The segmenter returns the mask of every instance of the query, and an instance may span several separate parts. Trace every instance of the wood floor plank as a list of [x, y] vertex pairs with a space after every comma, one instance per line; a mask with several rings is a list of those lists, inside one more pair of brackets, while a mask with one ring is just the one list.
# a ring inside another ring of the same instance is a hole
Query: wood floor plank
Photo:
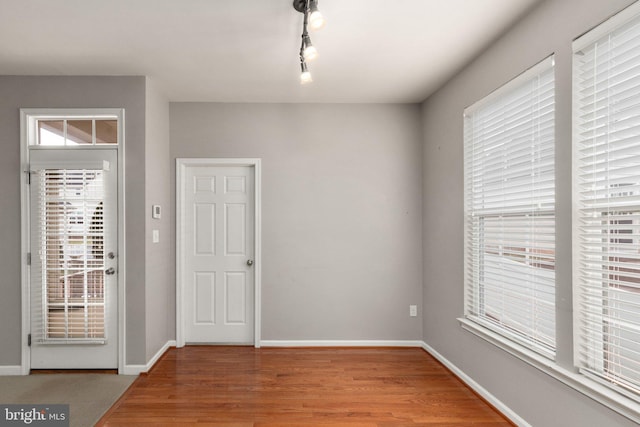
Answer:
[[513, 426], [510, 422], [459, 381], [454, 375], [421, 349], [411, 348], [272, 348], [194, 346], [178, 349], [170, 349], [149, 374], [138, 378], [129, 390], [97, 425], [112, 427], [128, 426], [269, 427], [319, 426], [376, 427]]

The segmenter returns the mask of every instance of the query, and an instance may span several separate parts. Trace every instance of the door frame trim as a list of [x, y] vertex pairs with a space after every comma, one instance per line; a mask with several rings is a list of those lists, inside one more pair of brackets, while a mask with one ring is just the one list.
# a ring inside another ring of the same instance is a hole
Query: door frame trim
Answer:
[[20, 370], [22, 375], [29, 375], [31, 366], [31, 354], [28, 342], [28, 335], [31, 331], [30, 267], [28, 263], [28, 254], [31, 250], [30, 245], [30, 191], [27, 174], [30, 162], [29, 155], [29, 148], [30, 126], [36, 118], [48, 117], [55, 118], [84, 117], [96, 117], [100, 116], [117, 117], [118, 123], [118, 143], [115, 147], [93, 148], [116, 150], [118, 162], [117, 193], [118, 211], [117, 215], [118, 233], [118, 255], [117, 259], [118, 279], [117, 309], [118, 331], [118, 355], [117, 366], [119, 374], [124, 374], [126, 354], [126, 253], [125, 176], [125, 108], [20, 108], [20, 184], [21, 206], [21, 309], [22, 313], [21, 330], [21, 361]]
[[186, 182], [186, 172], [188, 167], [197, 166], [228, 167], [233, 166], [246, 166], [254, 168], [254, 293], [254, 348], [260, 348], [261, 344], [261, 286], [262, 268], [261, 237], [262, 233], [261, 226], [261, 158], [176, 158], [176, 243], [176, 341], [177, 347], [185, 346], [183, 312], [184, 290], [182, 277], [185, 263], [185, 255], [183, 234], [184, 230], [184, 186]]

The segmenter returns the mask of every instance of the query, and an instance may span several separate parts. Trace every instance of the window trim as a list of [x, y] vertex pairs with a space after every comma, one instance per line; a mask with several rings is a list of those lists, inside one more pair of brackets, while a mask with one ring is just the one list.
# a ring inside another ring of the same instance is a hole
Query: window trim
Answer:
[[577, 65], [574, 58], [591, 45], [632, 21], [640, 17], [640, 2], [635, 2], [583, 34], [573, 41], [571, 54], [572, 60], [572, 124], [572, 242], [572, 273], [573, 281], [572, 285], [573, 305], [573, 366], [585, 382], [595, 387], [607, 389], [617, 397], [616, 401], [626, 401], [633, 402], [635, 407], [633, 419], [638, 423], [639, 415], [638, 406], [640, 402], [640, 393], [636, 393], [603, 378], [584, 367], [580, 354], [580, 345], [582, 338], [579, 332], [584, 314], [580, 309], [580, 298], [584, 290], [577, 280], [582, 276], [579, 256], [581, 252], [580, 242], [581, 230], [580, 221], [581, 217], [580, 212], [579, 194], [581, 188], [577, 178], [581, 166], [581, 162], [576, 149], [581, 141], [579, 137], [579, 123], [577, 119], [580, 105], [575, 95], [579, 93]]
[[[470, 294], [477, 291], [477, 287], [472, 287], [467, 272], [467, 255], [470, 251], [471, 240], [465, 237], [472, 231], [467, 216], [467, 196], [466, 180], [467, 168], [465, 164], [465, 182], [463, 194], [465, 207], [464, 218], [464, 316], [458, 319], [465, 329], [488, 341], [493, 343], [499, 347], [507, 349], [511, 353], [521, 354], [524, 358], [533, 353], [548, 362], [555, 361], [557, 346], [552, 350], [546, 349], [543, 345], [532, 342], [528, 342], [526, 338], [520, 336], [516, 333], [509, 333], [505, 328], [505, 331], [499, 331], [479, 319], [473, 319], [469, 317], [467, 300]], [[555, 54], [551, 54], [473, 104], [464, 109], [463, 119], [482, 107], [492, 102], [496, 99], [517, 89], [523, 82], [548, 70], [553, 70], [555, 79]], [[545, 208], [544, 212], [551, 213], [556, 217], [555, 203], [552, 211]], [[500, 337], [496, 339], [487, 339], [487, 337]], [[555, 310], [554, 312], [554, 327], [556, 321]], [[555, 105], [554, 107], [554, 120], [555, 118]], [[467, 144], [466, 139], [463, 144]]]

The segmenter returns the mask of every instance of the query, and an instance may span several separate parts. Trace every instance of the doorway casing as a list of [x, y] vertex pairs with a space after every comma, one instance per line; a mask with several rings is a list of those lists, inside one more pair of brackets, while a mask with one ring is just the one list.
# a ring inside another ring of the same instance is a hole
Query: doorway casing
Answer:
[[255, 211], [254, 220], [254, 307], [254, 346], [258, 349], [261, 345], [261, 248], [261, 158], [177, 158], [176, 163], [176, 339], [177, 347], [183, 347], [185, 343], [185, 338], [183, 316], [184, 291], [183, 287], [184, 283], [183, 276], [185, 262], [184, 237], [184, 228], [186, 216], [184, 210], [184, 186], [187, 168], [194, 166], [209, 166], [213, 167], [240, 166], [254, 167], [254, 207]]
[[118, 207], [117, 217], [118, 229], [118, 279], [117, 283], [118, 325], [118, 374], [124, 374], [126, 361], [126, 337], [125, 300], [126, 290], [125, 197], [125, 111], [121, 108], [85, 108], [77, 109], [55, 108], [22, 108], [20, 112], [20, 163], [21, 215], [21, 309], [22, 313], [21, 354], [21, 374], [26, 375], [30, 374], [31, 356], [29, 337], [31, 326], [30, 267], [29, 263], [30, 243], [31, 239], [30, 230], [29, 163], [29, 146], [36, 119], [57, 119], [115, 117], [118, 121], [118, 144], [110, 149], [117, 149], [118, 169], [117, 199]]

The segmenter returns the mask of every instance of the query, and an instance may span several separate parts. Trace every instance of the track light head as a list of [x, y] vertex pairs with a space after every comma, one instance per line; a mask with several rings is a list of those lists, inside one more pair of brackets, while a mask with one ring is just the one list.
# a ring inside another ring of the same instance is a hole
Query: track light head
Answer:
[[325, 27], [326, 21], [323, 16], [320, 12], [318, 8], [318, 0], [293, 0], [293, 6], [295, 10], [306, 15], [308, 14], [309, 24], [312, 29], [317, 30]]
[[311, 83], [312, 81], [312, 77], [307, 67], [305, 60], [301, 61], [301, 66], [300, 83], [303, 84]]
[[314, 47], [308, 34], [304, 34], [306, 35], [303, 35], [303, 56], [305, 61], [311, 61], [318, 57], [318, 52], [316, 48]]
[[304, 48], [303, 55], [306, 61], [312, 61], [317, 58], [318, 54], [317, 50], [314, 46], [310, 45]]
[[313, 30], [317, 30], [321, 29], [325, 26], [326, 22], [323, 16], [318, 9], [318, 0], [310, 0], [309, 7], [309, 25]]

